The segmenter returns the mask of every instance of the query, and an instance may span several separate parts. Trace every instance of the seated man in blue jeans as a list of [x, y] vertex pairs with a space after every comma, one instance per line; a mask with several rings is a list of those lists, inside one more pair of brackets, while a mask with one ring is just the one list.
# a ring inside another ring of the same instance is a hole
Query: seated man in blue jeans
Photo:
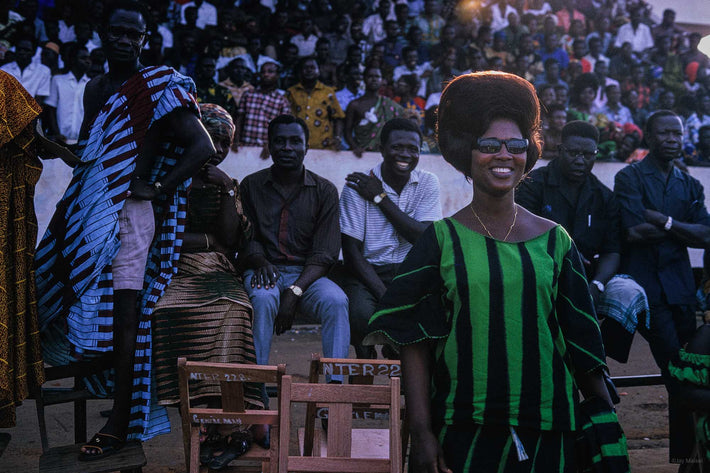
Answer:
[[274, 163], [271, 167], [249, 175], [240, 183], [245, 213], [254, 224], [254, 236], [244, 253], [247, 270], [244, 276], [244, 284], [254, 309], [253, 331], [257, 364], [268, 364], [273, 333], [280, 335], [291, 328], [297, 310], [315, 316], [322, 324], [322, 349], [325, 357], [347, 358], [349, 349], [350, 335], [348, 316], [348, 299], [340, 288], [325, 276], [332, 265], [337, 260], [340, 249], [340, 233], [337, 189], [331, 182], [305, 169], [303, 163], [307, 148], [309, 133], [304, 121], [290, 115], [280, 115], [270, 122], [268, 129], [268, 147]]

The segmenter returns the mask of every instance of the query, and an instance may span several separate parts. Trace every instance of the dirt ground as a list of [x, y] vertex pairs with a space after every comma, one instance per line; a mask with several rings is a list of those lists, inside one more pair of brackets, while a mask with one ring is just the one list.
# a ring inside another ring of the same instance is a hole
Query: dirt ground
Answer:
[[[633, 472], [668, 473], [677, 471], [677, 466], [668, 465], [668, 434], [667, 395], [664, 386], [619, 389], [622, 401], [617, 407], [618, 414], [629, 441], [629, 450]], [[13, 438], [4, 454], [0, 459], [0, 472], [36, 471], [41, 450], [34, 401], [27, 401], [18, 411], [18, 426], [12, 429], [0, 429], [11, 434]], [[287, 363], [287, 372], [300, 380], [306, 380], [311, 353], [320, 351], [320, 334], [316, 327], [298, 325], [294, 330], [274, 339], [272, 363]], [[169, 409], [173, 432], [155, 438], [145, 443], [144, 448], [149, 465], [143, 469], [144, 473], [173, 473], [185, 471], [179, 415], [176, 409]], [[609, 364], [612, 376], [654, 374], [659, 372], [644, 339], [636, 334], [628, 364], [619, 364], [610, 359]], [[73, 443], [72, 411], [68, 404], [48, 407], [46, 417], [48, 426], [50, 446], [55, 446]], [[98, 412], [111, 406], [107, 401], [90, 401], [88, 408], [88, 429], [90, 435], [102, 425], [103, 420]], [[300, 416], [294, 422], [294, 427], [301, 423]], [[296, 448], [293, 438], [291, 450]]]

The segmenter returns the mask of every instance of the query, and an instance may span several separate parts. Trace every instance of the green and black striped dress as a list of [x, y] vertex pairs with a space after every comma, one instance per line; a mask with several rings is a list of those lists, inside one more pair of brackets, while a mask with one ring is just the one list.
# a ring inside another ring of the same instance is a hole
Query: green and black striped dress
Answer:
[[[444, 448], [448, 466], [457, 471], [573, 471], [573, 436], [577, 395], [573, 377], [573, 372], [588, 372], [605, 366], [603, 346], [580, 256], [567, 232], [559, 225], [529, 241], [509, 243], [487, 238], [452, 219], [445, 219], [430, 225], [409, 254], [370, 322], [374, 340], [381, 334], [396, 344], [410, 344], [429, 339], [436, 339], [432, 377], [432, 423]], [[515, 429], [529, 460], [520, 461], [510, 426]]]

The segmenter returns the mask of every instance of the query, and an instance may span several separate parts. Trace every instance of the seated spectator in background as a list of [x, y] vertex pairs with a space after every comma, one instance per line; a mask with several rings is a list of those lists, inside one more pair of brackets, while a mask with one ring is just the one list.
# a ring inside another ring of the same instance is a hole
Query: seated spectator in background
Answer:
[[336, 91], [336, 97], [341, 107], [341, 109], [346, 110], [350, 103], [364, 94], [363, 75], [358, 64], [351, 64], [347, 66], [345, 81], [345, 86], [340, 90]]
[[663, 36], [665, 36], [671, 39], [671, 45], [677, 46], [679, 39], [683, 34], [683, 31], [675, 25], [676, 13], [673, 9], [665, 9], [662, 15], [662, 19], [661, 23], [653, 27], [652, 31], [652, 35], [655, 40]]
[[609, 49], [613, 42], [614, 37], [610, 31], [611, 24], [611, 20], [608, 14], [602, 10], [600, 10], [597, 15], [594, 24], [595, 30], [589, 33], [587, 37], [588, 46], [591, 52], [592, 46], [591, 42], [592, 38], [598, 38], [600, 41], [600, 53], [605, 55], [609, 54]]
[[685, 126], [685, 134], [684, 141], [694, 144], [699, 141], [699, 131], [702, 126], [710, 125], [710, 93], [706, 93], [697, 98], [697, 107], [695, 112], [690, 115], [686, 121]]
[[46, 124], [53, 141], [57, 141], [72, 145], [77, 142], [84, 115], [84, 104], [83, 100], [85, 85], [91, 79], [86, 75], [91, 65], [88, 51], [82, 47], [76, 47], [67, 58], [67, 65], [70, 71], [65, 74], [57, 75], [51, 79], [50, 93], [45, 102]]
[[440, 65], [434, 68], [431, 75], [426, 82], [426, 97], [428, 98], [432, 93], [441, 92], [445, 84], [461, 73], [460, 71], [454, 68], [457, 56], [456, 51], [453, 47], [450, 47], [441, 59]]
[[565, 85], [558, 84], [554, 86], [556, 98], [556, 102], [561, 105], [567, 108], [569, 103], [569, 88]]
[[671, 49], [671, 38], [667, 36], [659, 36], [656, 41], [656, 48], [650, 56], [651, 63], [662, 69], [661, 78], [661, 84], [664, 88], [671, 89], [677, 95], [683, 94], [685, 90], [683, 83], [685, 79], [684, 66], [680, 56], [674, 53]]
[[567, 108], [559, 104], [552, 104], [548, 109], [547, 115], [548, 117], [548, 127], [543, 129], [543, 136], [544, 140], [541, 158], [550, 160], [555, 159], [559, 153], [559, 147], [562, 142], [562, 130], [567, 122]]
[[182, 74], [192, 77], [194, 75], [196, 63], [199, 56], [198, 51], [198, 35], [194, 29], [190, 29], [176, 35], [177, 41], [177, 46], [173, 50], [169, 59], [168, 64]]
[[596, 110], [596, 113], [605, 115], [608, 119], [621, 125], [628, 123], [633, 123], [633, 118], [629, 109], [620, 102], [621, 98], [621, 92], [618, 85], [611, 84], [605, 87], [606, 95], [606, 104], [602, 107]]
[[155, 66], [165, 64], [167, 60], [163, 53], [163, 36], [156, 31], [152, 31], [148, 39], [148, 42], [141, 55], [140, 62], [147, 66]]
[[393, 80], [396, 81], [403, 75], [408, 74], [415, 74], [418, 80], [419, 85], [416, 91], [416, 95], [423, 96], [426, 94], [426, 80], [431, 74], [433, 69], [429, 61], [419, 65], [419, 56], [417, 50], [411, 46], [407, 46], [402, 51], [403, 61], [402, 59], [402, 64], [396, 67], [393, 72]]
[[624, 24], [618, 29], [614, 43], [614, 48], [621, 48], [625, 42], [629, 42], [631, 46], [632, 51], [640, 55], [654, 46], [653, 38], [649, 26], [641, 22], [642, 16], [642, 6], [633, 6], [629, 12], [629, 23]]
[[341, 195], [340, 206], [340, 222], [344, 263], [349, 270], [343, 285], [349, 301], [351, 340], [358, 358], [376, 358], [374, 347], [361, 345], [370, 318], [375, 311], [375, 307], [395, 275], [400, 264], [416, 240], [430, 223], [442, 218], [439, 183], [434, 174], [416, 169], [422, 140], [419, 127], [408, 119], [396, 118], [386, 123], [380, 137], [383, 162], [367, 172], [356, 172], [348, 175]]
[[601, 326], [608, 355], [621, 362], [626, 362], [638, 321], [647, 319], [648, 305], [644, 290], [627, 275], [618, 275], [621, 249], [620, 209], [612, 191], [603, 184], [592, 172], [597, 152], [599, 132], [593, 125], [582, 121], [573, 121], [564, 125], [558, 157], [545, 166], [531, 171], [516, 190], [516, 202], [532, 212], [562, 225], [572, 237], [582, 257], [588, 277], [589, 289], [598, 315], [609, 319]]
[[607, 102], [606, 91], [606, 87], [612, 85], [619, 86], [619, 82], [616, 80], [608, 76], [608, 64], [604, 61], [600, 60], [595, 63], [594, 71], [593, 71], [599, 83], [594, 103], [594, 108], [598, 109], [604, 106]]
[[559, 37], [557, 33], [553, 32], [544, 35], [544, 43], [542, 48], [538, 52], [543, 64], [547, 64], [547, 59], [554, 59], [561, 70], [567, 69], [569, 62], [569, 57], [567, 52], [559, 45]]
[[446, 23], [446, 21], [439, 14], [441, 7], [439, 0], [424, 0], [424, 12], [415, 20], [422, 32], [422, 44], [428, 48], [430, 48], [435, 44], [439, 43], [441, 35], [441, 31]]
[[216, 74], [216, 60], [210, 56], [203, 55], [198, 59], [195, 72], [194, 79], [197, 91], [196, 96], [198, 103], [210, 103], [218, 105], [228, 111], [231, 115], [236, 117], [236, 106], [231, 93], [227, 88], [217, 83], [214, 78]]
[[286, 90], [286, 95], [293, 114], [304, 120], [309, 129], [309, 148], [318, 149], [339, 149], [343, 134], [343, 121], [345, 114], [339, 104], [335, 95], [335, 90], [319, 81], [319, 65], [314, 57], [302, 58], [299, 67], [300, 82]]
[[350, 148], [357, 157], [361, 157], [364, 151], [376, 151], [380, 143], [380, 134], [385, 123], [394, 118], [401, 116], [403, 108], [391, 99], [379, 94], [382, 83], [382, 74], [379, 68], [368, 67], [364, 73], [365, 91], [362, 97], [355, 99], [347, 106], [344, 137]]
[[628, 163], [630, 163], [642, 160], [648, 154], [648, 149], [644, 148], [640, 148], [642, 141], [643, 133], [640, 127], [631, 123], [626, 123], [622, 128], [623, 136], [617, 152], [617, 160]]
[[227, 77], [218, 84], [228, 89], [232, 96], [235, 108], [237, 107], [244, 92], [254, 89], [254, 86], [247, 80], [251, 75], [242, 58], [236, 57], [229, 62], [225, 69]]
[[395, 20], [396, 18], [392, 10], [392, 5], [390, 0], [380, 0], [377, 7], [377, 12], [366, 17], [362, 23], [362, 33], [371, 46], [385, 39], [386, 35], [385, 28], [385, 24], [386, 20]]
[[396, 20], [387, 20], [385, 23], [385, 28], [386, 38], [380, 42], [375, 43], [384, 47], [384, 54], [383, 59], [386, 64], [392, 68], [394, 68], [402, 63], [402, 50], [408, 44], [402, 35]]
[[577, 4], [577, 0], [565, 0], [563, 8], [556, 13], [557, 21], [558, 26], [562, 28], [565, 32], [570, 29], [574, 20], [579, 20], [583, 25], [586, 20], [586, 18], [584, 14], [576, 9]]
[[537, 78], [534, 84], [536, 89], [539, 89], [542, 85], [547, 84], [555, 86], [560, 85], [568, 89], [569, 85], [560, 78], [560, 66], [557, 60], [553, 58], [549, 58], [544, 61], [544, 72], [541, 76]]
[[598, 80], [592, 72], [587, 74], [583, 74], [576, 79], [572, 86], [570, 93], [570, 106], [568, 110], [568, 121], [580, 120], [596, 124], [596, 119], [593, 113], [593, 106], [599, 84]]
[[298, 71], [297, 69], [299, 60], [298, 57], [298, 49], [293, 43], [287, 43], [279, 55], [281, 63], [279, 66], [280, 71], [279, 82], [279, 87], [284, 90], [285, 90], [298, 82]]
[[410, 17], [410, 11], [409, 4], [406, 2], [395, 3], [394, 10], [396, 19], [401, 33], [406, 35], [406, 34], [414, 23], [415, 19], [414, 15]]
[[602, 45], [601, 41], [599, 37], [593, 37], [588, 39], [588, 53], [583, 57], [589, 64], [591, 68], [590, 71], [594, 70], [595, 63], [600, 60], [604, 61], [609, 64], [610, 59], [602, 53]]
[[263, 54], [261, 38], [257, 36], [253, 36], [248, 39], [247, 46], [247, 52], [236, 57], [243, 59], [248, 70], [255, 74], [260, 71], [263, 65], [268, 62], [276, 62], [275, 59]]
[[[278, 65], [273, 62], [267, 62], [261, 66], [260, 85], [253, 89], [244, 92], [237, 109], [237, 113], [235, 143], [238, 141], [240, 145], [251, 146], [265, 146], [268, 141], [268, 124], [279, 115], [292, 113], [289, 102], [277, 88], [278, 80]], [[237, 145], [233, 144], [233, 149], [237, 151]], [[262, 158], [269, 157], [263, 153]]]
[[196, 7], [196, 15], [195, 27], [196, 27], [202, 30], [207, 26], [216, 26], [218, 23], [218, 15], [217, 8], [210, 3], [203, 0], [193, 0], [181, 5], [181, 18], [180, 23], [184, 25], [188, 24], [186, 20], [186, 10], [191, 7]]
[[[234, 125], [228, 112], [215, 104], [200, 104], [201, 119], [215, 146], [216, 153], [193, 179], [190, 194], [181, 255], [178, 265], [178, 274], [172, 278], [170, 285], [156, 305], [152, 317], [154, 365], [157, 397], [162, 405], [177, 404], [180, 400], [177, 378], [177, 358], [184, 355], [193, 361], [223, 363], [256, 364], [252, 324], [252, 307], [240, 276], [234, 266], [234, 254], [244, 249], [252, 233], [252, 226], [243, 211], [238, 182], [217, 167], [228, 154], [234, 134]], [[251, 442], [246, 445], [241, 444], [242, 435], [235, 434], [233, 428], [228, 432], [221, 431], [222, 436], [232, 435], [222, 454], [215, 456], [219, 443], [206, 441], [200, 444], [200, 460], [211, 468], [218, 469], [244, 452]], [[211, 407], [220, 407], [220, 391], [214, 382], [201, 384], [198, 380], [195, 391], [195, 398]], [[245, 388], [245, 400], [248, 408], [257, 409], [264, 407], [259, 388], [248, 384]], [[254, 438], [257, 442], [264, 437], [264, 429], [255, 429]], [[246, 426], [238, 426], [236, 432], [243, 431]], [[218, 429], [208, 429], [208, 434], [216, 433]]]
[[273, 160], [273, 166], [245, 177], [240, 186], [245, 213], [254, 226], [254, 236], [243, 253], [247, 270], [244, 275], [244, 285], [254, 309], [253, 328], [257, 364], [268, 365], [273, 334], [280, 335], [291, 328], [297, 310], [317, 318], [322, 324], [322, 350], [325, 357], [348, 358], [350, 339], [347, 298], [339, 287], [325, 276], [337, 260], [340, 249], [340, 233], [337, 189], [331, 182], [304, 168], [303, 162], [308, 148], [308, 127], [302, 119], [288, 115], [280, 115], [269, 124], [269, 151]]
[[300, 21], [300, 32], [291, 38], [291, 43], [296, 45], [298, 48], [298, 56], [301, 58], [315, 55], [316, 42], [319, 40], [319, 35], [314, 26], [313, 19], [307, 16]]
[[543, 129], [547, 128], [549, 125], [549, 114], [551, 107], [557, 103], [557, 99], [554, 86], [550, 84], [544, 84], [537, 88], [537, 93], [541, 107], [541, 118]]
[[585, 39], [581, 38], [575, 38], [572, 43], [571, 52], [570, 63], [576, 62], [580, 64], [582, 73], [590, 72], [593, 70], [590, 62], [586, 59], [587, 49]]
[[656, 92], [657, 96], [656, 100], [651, 99], [652, 103], [656, 104], [655, 110], [667, 110], [676, 111], [676, 95], [672, 90], [668, 89], [658, 88]]
[[423, 123], [426, 101], [420, 96], [416, 95], [416, 91], [419, 86], [419, 82], [415, 74], [408, 74], [407, 75], [403, 75], [395, 81], [394, 88], [395, 94], [394, 101], [398, 103], [402, 108], [416, 112]]
[[337, 72], [337, 65], [332, 61], [330, 53], [330, 44], [328, 40], [320, 37], [316, 43], [316, 57], [319, 67], [319, 80], [328, 86], [335, 87], [338, 85]]
[[[586, 53], [587, 46], [586, 41], [586, 31], [584, 23], [579, 20], [573, 20], [567, 33], [562, 36], [560, 40], [561, 45], [570, 56], [573, 54], [573, 49], [575, 40], [580, 40], [583, 42], [583, 54], [577, 56], [577, 59], [581, 59]], [[582, 51], [578, 50], [581, 54]]]
[[633, 51], [629, 42], [624, 42], [620, 50], [610, 58], [609, 65], [609, 73], [611, 77], [622, 82], [623, 82], [634, 76], [633, 68], [637, 66], [641, 68], [641, 80], [645, 82], [646, 66], [641, 64], [641, 63]]
[[491, 2], [490, 9], [491, 20], [490, 25], [492, 32], [496, 32], [506, 28], [509, 24], [508, 18], [511, 13], [519, 15], [519, 13], [513, 4], [514, 2], [507, 0], [500, 0], [496, 2]]
[[0, 69], [15, 77], [26, 90], [41, 105], [50, 94], [51, 72], [49, 68], [43, 64], [33, 63], [32, 58], [36, 48], [33, 37], [24, 37], [15, 42], [15, 61], [3, 65]]
[[698, 140], [695, 144], [693, 152], [684, 159], [685, 163], [691, 166], [710, 166], [710, 125], [702, 125], [698, 131]]
[[624, 78], [622, 85], [622, 93], [633, 90], [638, 94], [636, 94], [637, 104], [633, 107], [629, 107], [632, 111], [636, 108], [648, 108], [650, 102], [651, 92], [650, 88], [646, 80], [646, 74], [647, 70], [646, 66], [640, 63], [634, 63], [631, 67], [631, 71], [630, 76]]
[[490, 64], [494, 58], [499, 58], [505, 64], [513, 62], [514, 56], [506, 49], [506, 36], [501, 30], [493, 34], [493, 42], [491, 46], [483, 48], [483, 53], [484, 53]]
[[417, 62], [418, 65], [422, 65], [430, 62], [432, 57], [429, 46], [425, 45], [422, 41], [422, 30], [418, 25], [414, 24], [410, 28], [406, 36], [408, 46], [416, 50], [418, 55]]
[[527, 71], [532, 77], [532, 79], [527, 77], [525, 78], [534, 83], [536, 76], [544, 72], [544, 66], [540, 57], [535, 50], [535, 45], [531, 34], [522, 34], [517, 45], [516, 52], [517, 56], [523, 56], [527, 58], [529, 63]]
[[530, 32], [527, 26], [520, 24], [520, 18], [518, 14], [511, 11], [508, 15], [508, 26], [500, 30], [505, 36], [505, 46], [506, 50], [513, 54], [516, 52], [522, 36], [530, 33]]
[[341, 64], [346, 60], [348, 47], [353, 44], [353, 40], [348, 33], [348, 28], [350, 24], [348, 17], [344, 15], [339, 15], [335, 21], [334, 27], [332, 32], [328, 33], [324, 36], [330, 43], [330, 55], [333, 62], [337, 64]]
[[645, 126], [646, 117], [648, 116], [648, 110], [645, 108], [638, 108], [638, 95], [636, 91], [632, 89], [622, 93], [622, 97], [621, 101], [630, 111], [633, 119], [633, 123], [638, 126], [641, 127]]
[[460, 48], [460, 42], [457, 37], [457, 32], [455, 24], [450, 23], [445, 25], [441, 32], [441, 38], [439, 42], [433, 45], [430, 49], [430, 56], [432, 59], [432, 65], [436, 67], [441, 65], [443, 60], [447, 53], [453, 49], [456, 53], [455, 64], [459, 61], [458, 52]]

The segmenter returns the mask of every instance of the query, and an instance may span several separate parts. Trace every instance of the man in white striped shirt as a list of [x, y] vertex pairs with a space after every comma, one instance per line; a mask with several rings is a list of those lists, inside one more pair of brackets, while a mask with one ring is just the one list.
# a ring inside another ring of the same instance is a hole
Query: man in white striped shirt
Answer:
[[418, 126], [410, 119], [396, 118], [386, 123], [382, 130], [380, 144], [383, 162], [366, 173], [356, 172], [347, 176], [340, 200], [340, 221], [343, 255], [348, 274], [343, 285], [349, 300], [349, 312], [351, 331], [351, 344], [355, 347], [358, 358], [374, 358], [376, 353], [373, 347], [365, 347], [360, 343], [367, 332], [367, 324], [376, 306], [414, 242], [431, 222], [442, 218], [438, 177], [431, 173], [415, 169], [418, 163], [422, 137]]

